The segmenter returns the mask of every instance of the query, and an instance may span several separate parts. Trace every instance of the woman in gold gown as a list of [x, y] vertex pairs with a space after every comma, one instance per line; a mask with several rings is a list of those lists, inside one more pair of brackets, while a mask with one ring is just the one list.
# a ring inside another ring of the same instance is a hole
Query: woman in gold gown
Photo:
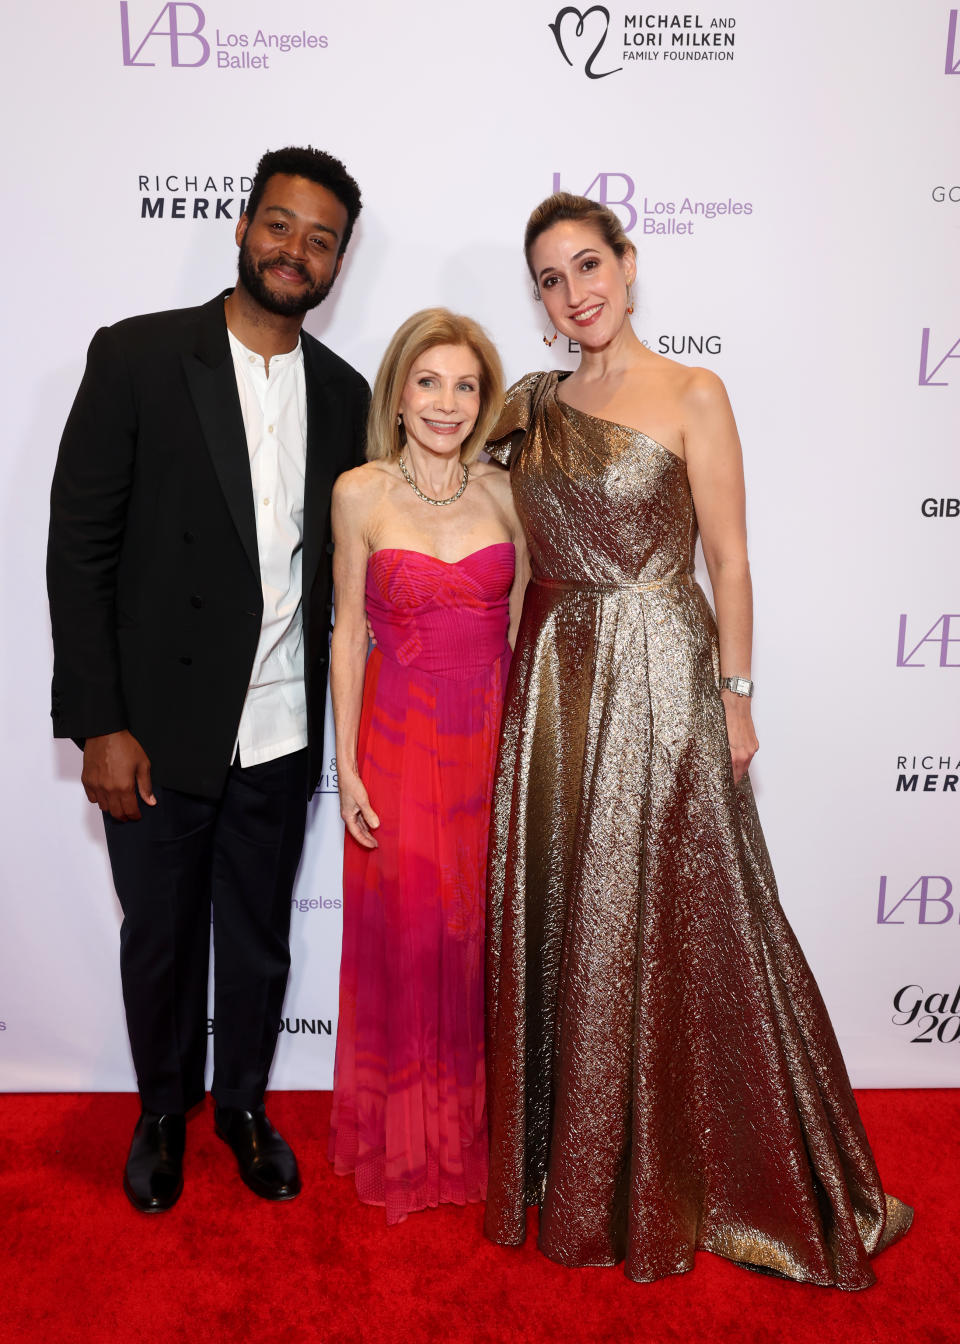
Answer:
[[[487, 1055], [491, 1145], [486, 1233], [501, 1245], [524, 1241], [527, 1205], [540, 1206], [539, 1247], [565, 1265], [624, 1265], [628, 1277], [641, 1282], [690, 1269], [698, 1248], [793, 1279], [856, 1290], [874, 1282], [868, 1258], [907, 1231], [912, 1212], [882, 1188], [818, 986], [782, 912], [746, 769], [757, 746], [750, 711], [751, 601], [741, 456], [734, 420], [720, 379], [648, 351], [629, 326], [636, 254], [613, 212], [563, 192], [540, 205], [528, 223], [525, 255], [555, 331], [579, 341], [582, 362], [572, 375], [530, 374], [513, 386], [492, 437], [491, 455], [508, 466], [533, 565], [508, 688], [494, 802], [488, 884]], [[692, 572], [698, 530], [714, 594], [717, 621]]]

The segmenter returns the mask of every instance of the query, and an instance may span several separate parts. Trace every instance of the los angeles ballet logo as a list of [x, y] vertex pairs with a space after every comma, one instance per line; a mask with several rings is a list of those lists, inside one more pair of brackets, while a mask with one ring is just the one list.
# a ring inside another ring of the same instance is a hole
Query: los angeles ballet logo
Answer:
[[949, 14], [945, 66], [945, 74], [950, 75], [960, 75], [960, 45], [958, 45], [958, 37], [960, 37], [960, 23], [958, 23], [958, 9], [952, 9]]
[[[941, 357], [937, 359], [936, 347], [931, 355], [931, 329], [925, 327], [922, 331], [919, 376], [919, 386], [949, 386], [944, 367], [949, 360], [960, 360], [960, 338], [957, 338]], [[930, 360], [936, 360], [932, 365]]]
[[950, 999], [949, 991], [935, 991], [924, 997], [923, 987], [917, 984], [910, 984], [900, 988], [893, 997], [894, 1014], [891, 1020], [897, 1026], [914, 1026], [917, 1034], [911, 1038], [911, 1043], [928, 1044], [940, 1043], [952, 1044], [960, 1040], [960, 986]]
[[206, 17], [200, 6], [187, 0], [173, 0], [163, 6], [138, 41], [132, 34], [128, 0], [121, 0], [120, 7], [123, 62], [124, 66], [138, 66], [153, 67], [158, 63], [146, 57], [157, 55], [157, 39], [169, 42], [169, 62], [171, 66], [195, 68], [206, 64], [210, 55], [210, 44], [203, 35]]
[[960, 645], [960, 613], [942, 613], [915, 643], [916, 629], [908, 636], [908, 614], [901, 614], [899, 620], [899, 632], [896, 667], [917, 668], [936, 666], [943, 668], [960, 668], [960, 661], [953, 659], [951, 647], [954, 642]]
[[690, 196], [667, 199], [638, 193], [635, 179], [626, 172], [598, 172], [584, 188], [578, 182], [563, 184], [563, 174], [555, 171], [552, 176], [552, 192], [568, 190], [596, 201], [614, 211], [622, 221], [625, 232], [630, 233], [636, 228], [646, 236], [673, 235], [690, 238], [705, 224], [710, 225], [728, 218], [746, 219], [754, 213], [753, 202], [734, 199], [706, 199]]
[[[269, 70], [274, 56], [299, 52], [322, 52], [328, 47], [328, 36], [304, 30], [297, 32], [277, 32], [262, 28], [242, 32], [215, 26], [211, 34], [204, 9], [191, 0], [168, 0], [150, 20], [151, 8], [145, 16], [137, 0], [120, 0], [122, 57], [124, 66], [152, 68], [167, 63], [174, 68], [198, 68], [210, 64], [217, 70]], [[137, 16], [131, 16], [131, 6], [137, 3]]]
[[950, 899], [953, 891], [953, 883], [946, 875], [922, 875], [916, 879], [903, 895], [898, 896], [896, 890], [888, 890], [888, 875], [880, 876], [876, 924], [887, 926], [911, 924], [922, 926], [946, 925], [953, 921], [956, 912], [954, 902]]
[[[594, 70], [593, 66], [606, 41], [610, 23], [610, 11], [603, 6], [595, 5], [583, 11], [571, 6], [566, 6], [558, 12], [553, 22], [548, 25], [554, 36], [558, 49], [568, 65], [574, 68], [574, 62], [568, 53], [568, 48], [576, 54], [578, 62], [582, 61], [585, 75], [591, 79], [600, 79], [620, 71], [621, 67], [600, 71]], [[598, 16], [588, 26], [588, 22], [592, 16]]]

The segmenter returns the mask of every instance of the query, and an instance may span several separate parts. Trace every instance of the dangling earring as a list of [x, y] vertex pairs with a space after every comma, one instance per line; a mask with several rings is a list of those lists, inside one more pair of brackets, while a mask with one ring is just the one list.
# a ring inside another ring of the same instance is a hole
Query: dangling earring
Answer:
[[627, 315], [632, 315], [634, 311], [634, 303], [631, 286], [627, 285], [627, 296], [628, 304], [626, 309]]
[[554, 333], [552, 339], [549, 339], [546, 333], [549, 325], [549, 319], [547, 325], [544, 329], [542, 339], [545, 345], [549, 348], [555, 343], [558, 338], [559, 333], [554, 325]]
[[405, 427], [403, 421], [402, 413], [397, 413], [396, 422], [398, 433], [398, 437], [401, 449], [406, 446], [407, 438]]

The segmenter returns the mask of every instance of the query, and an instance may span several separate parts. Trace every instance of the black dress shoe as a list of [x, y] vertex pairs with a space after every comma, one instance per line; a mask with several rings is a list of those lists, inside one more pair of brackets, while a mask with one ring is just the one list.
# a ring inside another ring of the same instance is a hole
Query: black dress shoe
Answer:
[[182, 1166], [185, 1144], [185, 1117], [181, 1114], [159, 1115], [145, 1110], [137, 1121], [124, 1172], [123, 1188], [132, 1205], [141, 1212], [149, 1213], [165, 1211], [175, 1204], [183, 1190]]
[[217, 1106], [215, 1110], [215, 1131], [230, 1147], [237, 1159], [241, 1178], [250, 1189], [263, 1198], [275, 1201], [290, 1200], [300, 1193], [301, 1183], [296, 1159], [289, 1146], [270, 1124], [262, 1105], [254, 1111]]

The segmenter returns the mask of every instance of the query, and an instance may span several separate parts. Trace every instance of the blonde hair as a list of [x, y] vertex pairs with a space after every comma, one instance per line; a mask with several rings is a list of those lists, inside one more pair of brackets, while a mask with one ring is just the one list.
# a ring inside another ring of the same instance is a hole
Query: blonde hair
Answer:
[[484, 446], [502, 407], [504, 396], [504, 383], [501, 361], [493, 343], [480, 326], [469, 317], [455, 314], [444, 308], [429, 308], [416, 313], [406, 320], [394, 335], [384, 355], [376, 376], [368, 419], [366, 456], [368, 461], [396, 459], [402, 451], [404, 440], [397, 419], [402, 393], [414, 362], [428, 350], [440, 345], [465, 346], [476, 356], [480, 366], [480, 411], [475, 426], [461, 448], [460, 460], [465, 463], [473, 461]]
[[636, 256], [636, 247], [627, 236], [620, 220], [612, 210], [590, 199], [565, 192], [559, 192], [545, 199], [531, 213], [526, 226], [524, 240], [524, 253], [531, 277], [534, 281], [537, 299], [540, 297], [532, 262], [532, 248], [537, 239], [550, 228], [561, 221], [570, 220], [580, 222], [594, 228], [621, 261], [629, 252]]

